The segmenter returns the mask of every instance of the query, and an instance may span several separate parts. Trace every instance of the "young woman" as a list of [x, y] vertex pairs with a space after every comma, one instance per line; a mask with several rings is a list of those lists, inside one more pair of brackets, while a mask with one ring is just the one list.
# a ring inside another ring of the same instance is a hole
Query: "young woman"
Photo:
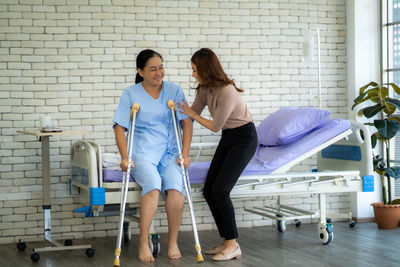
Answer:
[[[198, 81], [197, 92], [194, 102], [190, 108], [185, 100], [178, 104], [182, 112], [212, 131], [217, 132], [222, 129], [222, 136], [211, 163], [204, 186], [203, 193], [212, 213], [220, 235], [223, 239], [222, 243], [207, 251], [206, 254], [214, 255], [212, 259], [216, 261], [223, 261], [241, 257], [240, 247], [236, 240], [238, 236], [235, 219], [234, 209], [230, 197], [231, 191], [244, 169], [256, 151], [257, 143], [257, 133], [250, 113], [239, 93], [244, 91], [235, 85], [234, 81], [228, 78], [214, 52], [207, 48], [202, 48], [193, 54], [191, 61], [193, 76]], [[208, 120], [200, 115], [206, 104], [213, 120]]]
[[[168, 107], [168, 102], [171, 98], [176, 103], [184, 97], [182, 89], [176, 84], [162, 80], [165, 73], [161, 55], [151, 49], [140, 51], [136, 60], [137, 67], [136, 84], [125, 89], [121, 97], [114, 119], [114, 131], [117, 145], [122, 159], [120, 165], [123, 170], [127, 170], [128, 156], [125, 132], [129, 129], [130, 119], [130, 111], [133, 103], [138, 102], [140, 107], [135, 124], [133, 148], [133, 165], [132, 173], [136, 181], [142, 188], [142, 195], [140, 203], [140, 221], [139, 260], [144, 261], [155, 261], [149, 246], [149, 230], [158, 205], [158, 201], [160, 190], [166, 194], [166, 209], [168, 224], [168, 256], [172, 259], [182, 258], [177, 242], [177, 238], [182, 216], [184, 201], [184, 188], [180, 166], [177, 164], [178, 158], [178, 153], [171, 111]], [[185, 115], [178, 113], [177, 117], [183, 128], [183, 143], [182, 150], [185, 168], [190, 165], [189, 151], [192, 135], [192, 120]]]

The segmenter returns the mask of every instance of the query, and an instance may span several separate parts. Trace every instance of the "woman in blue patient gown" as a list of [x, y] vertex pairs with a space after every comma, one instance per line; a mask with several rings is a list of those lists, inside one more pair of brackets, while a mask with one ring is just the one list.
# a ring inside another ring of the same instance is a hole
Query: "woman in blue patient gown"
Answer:
[[[173, 100], [175, 104], [185, 98], [182, 90], [179, 85], [171, 82], [162, 81], [165, 73], [161, 55], [151, 49], [140, 51], [136, 60], [137, 67], [136, 84], [128, 87], [123, 92], [113, 120], [116, 142], [122, 159], [120, 165], [123, 170], [127, 170], [128, 158], [127, 145], [125, 133], [129, 128], [131, 106], [136, 102], [140, 104], [140, 109], [136, 117], [132, 155], [133, 163], [132, 173], [136, 182], [142, 187], [142, 195], [140, 203], [140, 222], [139, 259], [146, 262], [155, 260], [149, 248], [149, 230], [158, 205], [159, 192], [166, 193], [166, 209], [168, 224], [168, 258], [173, 259], [178, 259], [182, 257], [178, 247], [177, 238], [182, 216], [184, 201], [184, 186], [182, 178], [182, 172], [179, 163], [178, 152], [171, 111], [168, 107], [168, 101]], [[192, 135], [192, 120], [180, 112], [176, 112], [177, 119], [182, 127], [183, 132], [182, 145], [182, 154], [186, 168], [190, 165], [189, 151]]]

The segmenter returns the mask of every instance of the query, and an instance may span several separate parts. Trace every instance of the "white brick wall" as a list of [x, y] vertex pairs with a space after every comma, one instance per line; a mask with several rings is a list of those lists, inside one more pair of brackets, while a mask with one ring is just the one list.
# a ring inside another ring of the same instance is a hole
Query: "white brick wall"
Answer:
[[[316, 63], [308, 70], [301, 62], [301, 40], [307, 26], [329, 27], [331, 32], [321, 31], [322, 79], [322, 107], [331, 111], [334, 117], [346, 117], [346, 99], [345, 0], [266, 0], [234, 1], [215, 0], [211, 1], [193, 0], [182, 1], [116, 0], [89, 1], [71, 0], [0, 0], [0, 122], [1, 132], [0, 155], [0, 243], [12, 242], [22, 237], [35, 237], [43, 233], [43, 222], [41, 196], [41, 144], [33, 137], [16, 134], [17, 130], [39, 128], [39, 117], [44, 114], [51, 116], [62, 129], [87, 130], [91, 133], [84, 137], [102, 145], [103, 152], [117, 152], [111, 126], [112, 117], [123, 89], [134, 82], [136, 54], [145, 47], [155, 49], [164, 56], [166, 71], [165, 79], [179, 83], [190, 101], [194, 98], [193, 81], [189, 61], [193, 52], [202, 47], [211, 47], [219, 56], [226, 71], [245, 91], [244, 96], [257, 124], [267, 115], [283, 106], [316, 106], [317, 80]], [[118, 217], [98, 218], [85, 218], [72, 212], [81, 205], [68, 195], [67, 186], [69, 171], [69, 149], [71, 142], [81, 137], [52, 137], [51, 147], [53, 234], [72, 233], [75, 237], [115, 236]], [[238, 226], [270, 225], [273, 221], [243, 212], [243, 206], [253, 203], [236, 202]], [[206, 205], [195, 205], [200, 229], [216, 228]], [[217, 141], [219, 136], [195, 124], [194, 141]], [[329, 198], [328, 209], [345, 211], [349, 208], [347, 195]], [[317, 209], [316, 197], [304, 196], [283, 200], [303, 207]], [[156, 216], [156, 231], [166, 231], [164, 211]], [[186, 209], [181, 230], [191, 230], [190, 215]], [[201, 159], [209, 159], [212, 151], [208, 151]], [[275, 202], [276, 197], [272, 197], [263, 203]], [[298, 169], [308, 169], [307, 164]], [[313, 165], [315, 161], [311, 160], [306, 163]]]

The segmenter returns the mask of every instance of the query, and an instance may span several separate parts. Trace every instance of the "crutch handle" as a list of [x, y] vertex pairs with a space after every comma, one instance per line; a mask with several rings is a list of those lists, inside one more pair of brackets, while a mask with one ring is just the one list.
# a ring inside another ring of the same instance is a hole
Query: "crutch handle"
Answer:
[[132, 120], [133, 116], [134, 111], [136, 111], [136, 113], [139, 111], [140, 107], [139, 103], [135, 102], [132, 107], [131, 110], [130, 117]]
[[169, 100], [168, 102], [168, 106], [170, 109], [174, 109], [175, 112], [176, 110], [176, 105], [175, 105], [173, 100]]

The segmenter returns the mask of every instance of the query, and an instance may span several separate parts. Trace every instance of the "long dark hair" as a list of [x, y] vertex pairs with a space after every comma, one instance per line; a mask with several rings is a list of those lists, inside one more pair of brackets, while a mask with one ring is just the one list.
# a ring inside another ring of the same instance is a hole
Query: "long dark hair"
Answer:
[[232, 85], [240, 92], [244, 92], [244, 90], [237, 87], [235, 83], [232, 79], [229, 79], [227, 75], [224, 71], [222, 66], [217, 56], [211, 49], [207, 48], [202, 48], [195, 52], [191, 58], [191, 62], [196, 66], [197, 73], [201, 81], [196, 88], [197, 91], [199, 91], [201, 87], [208, 88], [219, 87], [223, 87], [228, 85]]
[[[137, 56], [136, 61], [136, 65], [137, 69], [143, 70], [146, 64], [149, 59], [156, 56], [163, 60], [162, 56], [158, 53], [157, 52], [150, 49], [145, 49], [147, 50], [142, 50]], [[143, 77], [140, 76], [139, 73], [137, 73], [135, 79], [135, 83], [137, 84], [143, 81]]]

